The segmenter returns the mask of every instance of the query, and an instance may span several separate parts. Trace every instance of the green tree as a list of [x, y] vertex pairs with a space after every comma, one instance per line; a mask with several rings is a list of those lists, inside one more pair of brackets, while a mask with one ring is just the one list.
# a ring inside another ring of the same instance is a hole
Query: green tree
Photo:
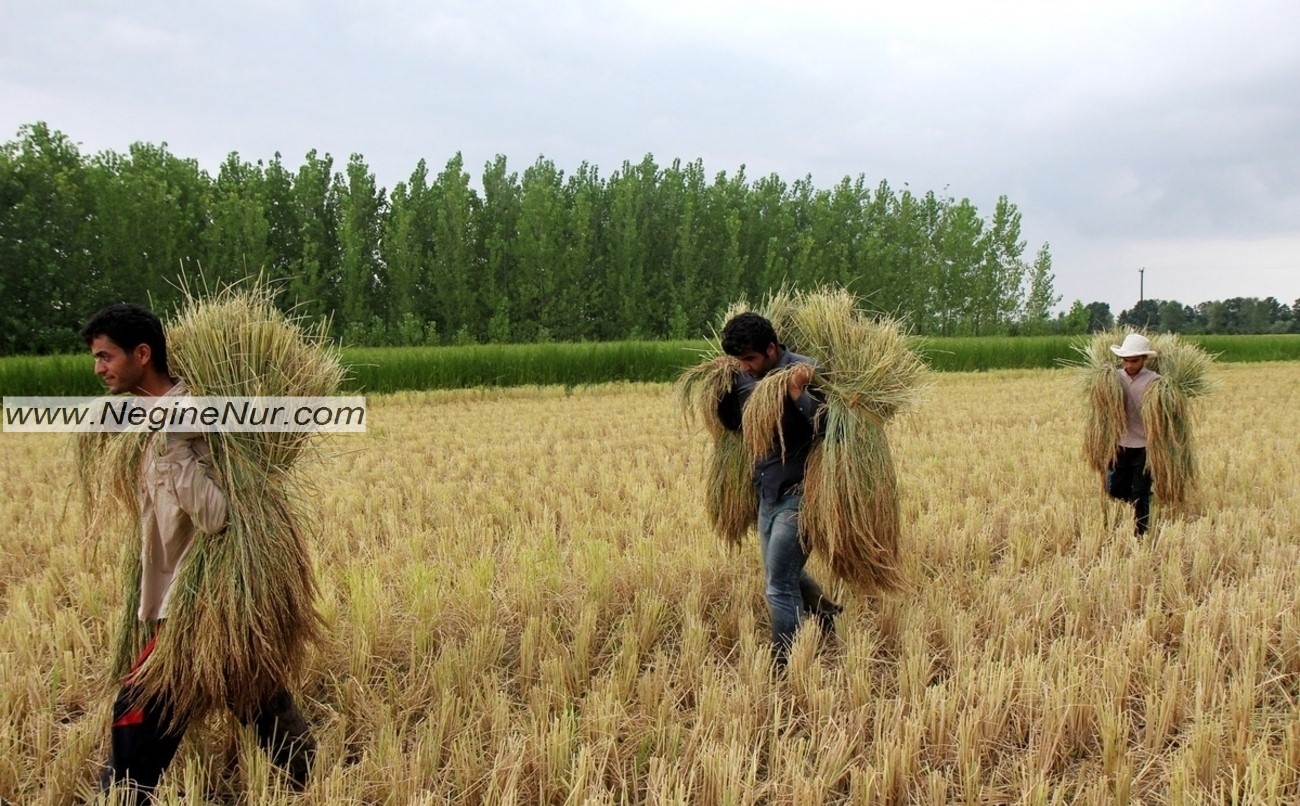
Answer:
[[519, 199], [519, 213], [516, 235], [509, 245], [514, 269], [507, 289], [516, 340], [534, 340], [539, 331], [551, 334], [566, 330], [581, 308], [580, 293], [577, 287], [578, 269], [570, 260], [568, 255], [572, 218], [564, 188], [564, 176], [551, 161], [540, 158], [523, 173]]
[[972, 332], [976, 335], [1001, 331], [1013, 318], [1020, 308], [1026, 267], [1022, 257], [1027, 244], [1021, 237], [1021, 215], [1015, 206], [1003, 195], [998, 199], [992, 219], [979, 242], [984, 252], [983, 260], [971, 282], [972, 298], [968, 314]]
[[1190, 308], [1174, 300], [1159, 301], [1157, 311], [1157, 327], [1160, 332], [1179, 333], [1186, 332], [1194, 319], [1194, 314]]
[[[369, 341], [376, 342], [385, 338], [387, 315], [383, 297], [387, 280], [381, 258], [380, 241], [386, 207], [384, 192], [377, 188], [375, 179], [360, 154], [352, 154], [346, 169], [346, 182], [338, 187], [339, 213], [341, 296], [341, 311], [345, 327], [355, 334], [366, 333]], [[354, 337], [350, 341], [362, 341]]]
[[96, 259], [92, 222], [94, 198], [85, 162], [74, 143], [42, 122], [20, 128], [17, 139], [0, 147], [0, 300], [0, 354], [61, 352], [78, 346], [76, 330], [94, 307], [113, 300]]
[[263, 201], [267, 227], [267, 278], [273, 282], [286, 308], [293, 306], [291, 282], [300, 267], [302, 251], [302, 237], [303, 227], [294, 188], [294, 175], [283, 166], [281, 154], [277, 152], [272, 161], [263, 168]]
[[211, 282], [226, 283], [260, 272], [271, 263], [270, 224], [266, 207], [265, 181], [261, 167], [242, 161], [236, 153], [231, 153], [220, 168], [216, 179], [207, 185], [204, 203], [210, 222], [200, 235], [202, 250], [200, 260], [205, 278]]
[[[332, 172], [333, 158], [327, 154], [320, 158], [314, 149], [308, 152], [293, 184], [293, 198], [298, 226], [297, 246], [299, 251], [292, 257], [289, 289], [294, 300], [305, 315], [315, 318], [329, 317], [340, 308], [341, 294], [338, 185]], [[334, 321], [335, 335], [341, 335], [341, 322]]]
[[1107, 302], [1093, 301], [1086, 306], [1089, 313], [1087, 332], [1094, 333], [1112, 329], [1115, 325], [1115, 319]]
[[599, 339], [614, 339], [646, 336], [653, 332], [652, 322], [653, 316], [647, 309], [646, 278], [650, 240], [650, 207], [658, 171], [652, 156], [647, 154], [637, 166], [624, 162], [621, 170], [612, 174], [607, 184], [609, 203], [609, 218], [606, 232], [607, 260], [603, 262], [606, 273], [604, 280], [603, 323], [598, 323], [597, 334]]
[[1147, 299], [1140, 301], [1132, 308], [1121, 312], [1117, 320], [1118, 326], [1144, 330], [1154, 329], [1159, 320], [1159, 301]]
[[[521, 212], [521, 189], [518, 175], [510, 171], [505, 157], [499, 154], [484, 170], [482, 181], [484, 192], [481, 209], [478, 215], [457, 200], [457, 205], [465, 208], [473, 227], [478, 230], [480, 241], [473, 246], [480, 256], [476, 261], [467, 255], [462, 259], [467, 261], [462, 270], [466, 279], [466, 304], [472, 306], [467, 310], [479, 312], [468, 318], [465, 326], [479, 336], [487, 336], [484, 325], [492, 316], [497, 320], [493, 329], [499, 338], [511, 330], [503, 326], [511, 321], [510, 294], [517, 281], [515, 246]], [[467, 189], [468, 175], [464, 175]]]
[[769, 174], [756, 181], [749, 195], [746, 224], [748, 235], [745, 239], [749, 246], [749, 276], [755, 279], [754, 285], [748, 289], [755, 299], [784, 285], [792, 284], [791, 260], [797, 241], [794, 216], [787, 200], [787, 185], [777, 174]]
[[96, 238], [93, 251], [103, 270], [105, 287], [114, 299], [143, 302], [165, 311], [179, 298], [178, 281], [183, 272], [197, 272], [203, 233], [209, 217], [204, 201], [209, 180], [194, 161], [173, 156], [165, 145], [134, 143], [125, 155], [107, 151], [91, 160], [90, 174], [95, 207], [91, 224]]
[[575, 342], [596, 337], [595, 324], [602, 313], [600, 279], [603, 275], [602, 228], [607, 214], [604, 187], [595, 168], [584, 162], [568, 180], [565, 192], [570, 219], [564, 259], [566, 263], [565, 274], [573, 279], [565, 309], [565, 318], [553, 326], [550, 335], [558, 340]]
[[437, 223], [433, 189], [429, 186], [427, 166], [424, 160], [420, 160], [406, 183], [397, 183], [390, 196], [388, 215], [384, 218], [381, 255], [386, 271], [389, 295], [389, 328], [393, 344], [414, 345], [436, 341], [437, 331], [429, 268], [433, 261], [434, 239]]
[[720, 327], [718, 320], [729, 305], [745, 293], [743, 282], [745, 258], [741, 242], [742, 218], [749, 192], [742, 167], [736, 174], [729, 176], [724, 172], [717, 173], [713, 181], [704, 192], [704, 201], [699, 216], [700, 241], [696, 246], [700, 261], [710, 269], [700, 280], [705, 320], [704, 325], [708, 327]]
[[1049, 329], [1050, 311], [1061, 300], [1061, 296], [1054, 292], [1054, 277], [1051, 270], [1052, 263], [1048, 244], [1044, 243], [1039, 249], [1028, 278], [1028, 291], [1025, 298], [1022, 332], [1028, 335], [1044, 333]]
[[1066, 335], [1080, 335], [1091, 331], [1091, 312], [1089, 307], [1084, 305], [1081, 300], [1076, 299], [1071, 305], [1068, 311], [1062, 314], [1058, 321], [1059, 332]]
[[977, 336], [979, 318], [974, 315], [978, 306], [976, 281], [985, 265], [986, 251], [983, 241], [983, 222], [976, 209], [966, 198], [959, 203], [945, 202], [940, 204], [941, 211], [937, 228], [932, 236], [937, 260], [933, 271], [930, 297], [932, 310], [937, 318], [939, 335], [946, 336], [969, 332], [972, 323]]
[[877, 310], [902, 316], [919, 333], [935, 333], [937, 319], [930, 303], [934, 281], [932, 275], [939, 263], [933, 238], [940, 214], [939, 201], [931, 194], [923, 198], [916, 197], [907, 189], [896, 195], [886, 182], [881, 182], [870, 199], [865, 214], [868, 234], [863, 257], [863, 275], [853, 287]]

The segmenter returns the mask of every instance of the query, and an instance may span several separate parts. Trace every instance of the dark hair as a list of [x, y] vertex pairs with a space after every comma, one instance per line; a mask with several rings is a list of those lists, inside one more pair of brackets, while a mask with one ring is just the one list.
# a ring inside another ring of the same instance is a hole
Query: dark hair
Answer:
[[169, 375], [165, 333], [160, 319], [150, 310], [134, 303], [117, 303], [104, 308], [93, 315], [80, 331], [80, 337], [89, 346], [97, 336], [105, 336], [125, 351], [130, 352], [142, 343], [150, 345], [151, 360], [155, 370], [165, 375]]
[[765, 353], [769, 345], [780, 344], [773, 326], [769, 320], [755, 312], [744, 312], [733, 317], [724, 325], [721, 337], [721, 346], [723, 351], [730, 356], [738, 356], [750, 352]]

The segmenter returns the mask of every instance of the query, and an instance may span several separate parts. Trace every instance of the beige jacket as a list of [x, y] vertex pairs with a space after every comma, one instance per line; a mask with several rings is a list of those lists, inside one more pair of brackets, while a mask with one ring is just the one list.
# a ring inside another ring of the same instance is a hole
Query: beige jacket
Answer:
[[1161, 377], [1157, 373], [1144, 367], [1135, 377], [1130, 377], [1123, 368], [1117, 369], [1124, 391], [1126, 415], [1126, 427], [1119, 440], [1119, 446], [1127, 448], [1145, 448], [1147, 444], [1145, 427], [1141, 413], [1143, 400], [1151, 383]]
[[[194, 542], [197, 531], [217, 535], [227, 526], [227, 501], [213, 474], [211, 451], [199, 434], [170, 434], [160, 430], [148, 443], [142, 465], [140, 496], [140, 516], [142, 547], [142, 567], [138, 616], [143, 622], [166, 618], [170, 603], [174, 578]], [[185, 383], [181, 380], [163, 398], [186, 395]]]

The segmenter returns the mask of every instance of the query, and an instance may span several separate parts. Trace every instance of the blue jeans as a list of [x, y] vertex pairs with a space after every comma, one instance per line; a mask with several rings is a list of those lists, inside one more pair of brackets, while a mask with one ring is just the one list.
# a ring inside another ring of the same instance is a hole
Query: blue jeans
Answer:
[[822, 597], [822, 590], [816, 581], [804, 570], [807, 558], [799, 538], [798, 519], [802, 495], [792, 494], [773, 502], [760, 500], [758, 516], [758, 530], [765, 577], [765, 595], [769, 606], [774, 656], [783, 660], [793, 642], [795, 633], [804, 617], [817, 606]]

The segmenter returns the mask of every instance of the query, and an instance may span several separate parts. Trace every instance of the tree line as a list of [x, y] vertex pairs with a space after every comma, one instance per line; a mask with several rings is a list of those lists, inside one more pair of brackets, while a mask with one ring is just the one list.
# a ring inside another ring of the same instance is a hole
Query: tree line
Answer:
[[1266, 298], [1242, 297], [1203, 302], [1193, 306], [1173, 300], [1146, 299], [1114, 316], [1108, 303], [1075, 301], [1069, 310], [1058, 314], [1050, 331], [1062, 334], [1094, 333], [1118, 326], [1156, 332], [1188, 334], [1245, 335], [1300, 333], [1300, 298], [1288, 306], [1271, 296]]
[[1300, 298], [1288, 306], [1271, 296], [1263, 299], [1238, 297], [1201, 303], [1195, 306], [1186, 305], [1175, 300], [1144, 300], [1119, 315], [1117, 324], [1162, 332], [1199, 334], [1278, 334], [1300, 332]]
[[124, 153], [83, 154], [66, 135], [36, 122], [0, 149], [0, 298], [0, 354], [54, 352], [78, 348], [73, 333], [87, 313], [114, 300], [147, 301], [165, 311], [177, 298], [176, 279], [184, 273], [212, 284], [260, 272], [280, 289], [282, 304], [310, 317], [330, 317], [333, 333], [348, 344], [379, 345], [685, 338], [705, 336], [735, 299], [757, 300], [779, 286], [845, 285], [879, 311], [901, 316], [917, 334], [972, 335], [1052, 330], [1053, 277], [1046, 243], [1029, 259], [1017, 208], [1003, 196], [987, 218], [968, 200], [846, 179], [827, 189], [770, 175], [751, 180], [742, 168], [708, 177], [701, 161], [658, 165], [650, 154], [605, 176], [588, 163], [567, 175], [544, 157], [516, 173], [501, 155], [484, 165], [477, 188], [458, 153], [434, 174], [423, 161], [388, 192], [357, 153], [337, 169], [330, 155], [310, 151], [295, 170], [276, 157], [252, 163], [232, 153], [213, 175], [161, 145], [135, 143]]

